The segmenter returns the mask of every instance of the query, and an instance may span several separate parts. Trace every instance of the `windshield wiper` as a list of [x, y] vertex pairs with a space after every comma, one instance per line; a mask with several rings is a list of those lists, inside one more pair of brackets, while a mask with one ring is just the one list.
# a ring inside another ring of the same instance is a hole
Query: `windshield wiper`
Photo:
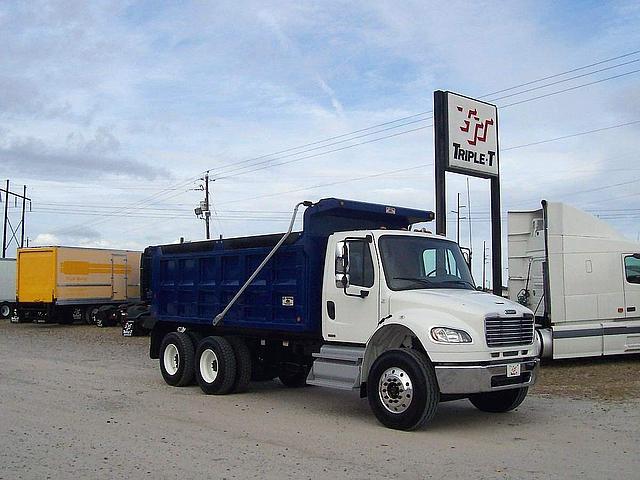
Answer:
[[475, 290], [476, 288], [471, 282], [464, 280], [461, 279], [457, 280], [444, 280], [438, 283], [442, 284], [446, 284], [451, 283], [456, 284], [467, 285], [471, 287], [471, 288]]
[[434, 285], [432, 281], [426, 279], [415, 277], [393, 277], [394, 280], [402, 280], [411, 281], [422, 284], [429, 287], [433, 287]]

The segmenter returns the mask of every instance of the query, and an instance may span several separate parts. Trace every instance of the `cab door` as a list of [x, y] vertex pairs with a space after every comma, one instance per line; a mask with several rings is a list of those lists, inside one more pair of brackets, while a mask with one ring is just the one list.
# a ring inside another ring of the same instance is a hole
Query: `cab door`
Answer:
[[[380, 278], [377, 254], [372, 236], [358, 233], [358, 235], [336, 234], [338, 249], [328, 250], [324, 279], [323, 308], [323, 337], [328, 341], [364, 344], [375, 330], [379, 319], [379, 286]], [[342, 281], [346, 274], [348, 285], [346, 289]], [[346, 266], [346, 272], [341, 268]]]
[[621, 262], [622, 267], [624, 303], [621, 307], [624, 311], [624, 317], [614, 321], [604, 323], [604, 355], [629, 353], [640, 350], [640, 253], [622, 254]]
[[640, 251], [633, 254], [624, 255], [623, 262], [625, 270], [624, 295], [625, 301], [625, 314], [627, 321], [627, 332], [625, 346], [625, 352], [640, 351]]
[[640, 320], [640, 253], [623, 255], [624, 278], [625, 318], [632, 320]]

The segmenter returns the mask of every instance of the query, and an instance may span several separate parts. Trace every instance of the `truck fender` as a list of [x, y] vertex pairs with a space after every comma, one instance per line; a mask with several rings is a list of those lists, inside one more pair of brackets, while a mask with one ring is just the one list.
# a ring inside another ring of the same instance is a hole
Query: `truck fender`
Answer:
[[360, 374], [361, 381], [360, 392], [361, 397], [366, 396], [366, 383], [369, 373], [369, 371], [375, 360], [387, 350], [399, 348], [411, 348], [423, 351], [428, 357], [428, 354], [418, 337], [411, 329], [404, 325], [397, 323], [386, 323], [378, 328], [373, 334], [367, 342]]

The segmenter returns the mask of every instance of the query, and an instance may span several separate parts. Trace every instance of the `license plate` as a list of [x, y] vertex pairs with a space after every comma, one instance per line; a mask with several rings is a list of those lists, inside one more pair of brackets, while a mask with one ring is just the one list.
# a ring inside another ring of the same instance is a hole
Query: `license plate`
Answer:
[[507, 377], [515, 377], [520, 376], [521, 372], [521, 365], [519, 364], [509, 364], [511, 365], [507, 365]]

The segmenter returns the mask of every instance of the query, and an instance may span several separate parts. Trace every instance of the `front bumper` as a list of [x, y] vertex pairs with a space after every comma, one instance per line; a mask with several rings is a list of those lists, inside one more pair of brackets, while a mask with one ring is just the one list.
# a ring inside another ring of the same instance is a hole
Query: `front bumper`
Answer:
[[[441, 394], [469, 394], [532, 386], [535, 382], [539, 365], [539, 358], [524, 358], [506, 362], [502, 360], [496, 363], [489, 363], [481, 365], [458, 364], [445, 364], [435, 365], [436, 375]], [[521, 372], [519, 376], [507, 377], [507, 366], [520, 363]]]

